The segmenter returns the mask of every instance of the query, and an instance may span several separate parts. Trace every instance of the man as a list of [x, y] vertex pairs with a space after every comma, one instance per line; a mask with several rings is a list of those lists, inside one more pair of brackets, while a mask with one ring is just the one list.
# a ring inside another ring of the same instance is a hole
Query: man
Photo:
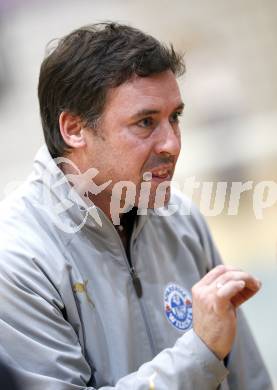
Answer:
[[33, 174], [17, 195], [2, 206], [1, 231], [1, 344], [8, 357], [8, 363], [26, 390], [52, 389], [59, 390], [82, 389], [213, 389], [271, 389], [270, 380], [246, 323], [238, 307], [260, 289], [260, 282], [242, 270], [222, 265], [207, 228], [199, 212], [181, 195], [172, 191], [169, 185], [180, 150], [179, 117], [184, 107], [175, 77], [185, 71], [182, 59], [172, 48], [168, 49], [152, 37], [125, 25], [107, 23], [81, 28], [64, 37], [42, 63], [38, 90], [43, 128], [47, 147], [40, 149], [35, 162]]

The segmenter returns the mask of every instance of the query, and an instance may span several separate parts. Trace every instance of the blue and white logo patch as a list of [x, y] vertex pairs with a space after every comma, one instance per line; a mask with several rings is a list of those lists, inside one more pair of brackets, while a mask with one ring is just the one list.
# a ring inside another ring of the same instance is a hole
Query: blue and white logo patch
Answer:
[[192, 327], [192, 304], [191, 299], [188, 292], [181, 287], [173, 283], [171, 283], [166, 286], [164, 293], [164, 308], [166, 316], [172, 326], [181, 331], [186, 331]]

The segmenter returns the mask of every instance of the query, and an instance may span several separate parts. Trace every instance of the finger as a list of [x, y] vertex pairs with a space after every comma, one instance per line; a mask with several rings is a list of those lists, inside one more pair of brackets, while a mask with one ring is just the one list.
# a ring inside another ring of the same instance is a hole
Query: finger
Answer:
[[218, 265], [206, 274], [198, 283], [200, 285], [209, 285], [213, 283], [219, 276], [227, 272], [228, 271], [236, 271], [240, 270], [239, 268], [231, 266], [222, 265]]
[[219, 286], [224, 285], [228, 282], [232, 280], [237, 281], [241, 280], [245, 281], [245, 286], [254, 291], [258, 291], [261, 285], [260, 281], [255, 278], [249, 274], [243, 271], [239, 271], [235, 270], [237, 271], [229, 271], [217, 278], [215, 281], [216, 286]]
[[240, 281], [234, 280], [232, 280], [228, 282], [219, 289], [217, 290], [216, 294], [219, 299], [222, 300], [230, 302], [231, 299], [233, 298], [241, 291], [245, 288], [245, 281], [238, 280]]
[[238, 307], [249, 299], [257, 293], [257, 291], [254, 291], [246, 287], [231, 299], [232, 304], [236, 307]]

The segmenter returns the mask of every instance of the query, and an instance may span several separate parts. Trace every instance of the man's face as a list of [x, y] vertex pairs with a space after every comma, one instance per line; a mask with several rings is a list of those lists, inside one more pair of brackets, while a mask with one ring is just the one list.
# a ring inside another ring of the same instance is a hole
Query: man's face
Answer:
[[[100, 185], [107, 181], [112, 180], [110, 185], [94, 201], [98, 205], [103, 208], [103, 202], [110, 202], [113, 186], [120, 181], [130, 181], [136, 185], [135, 205], [137, 206], [144, 172], [151, 172], [152, 176], [150, 194], [148, 207], [153, 208], [156, 190], [160, 183], [171, 180], [179, 153], [181, 144], [178, 118], [182, 111], [183, 107], [179, 89], [174, 75], [171, 70], [148, 77], [135, 77], [127, 82], [109, 91], [106, 105], [97, 134], [90, 129], [86, 129], [87, 145], [85, 149], [85, 170], [94, 167], [100, 172], [94, 179], [95, 184]], [[166, 203], [169, 197], [169, 188], [166, 193]]]

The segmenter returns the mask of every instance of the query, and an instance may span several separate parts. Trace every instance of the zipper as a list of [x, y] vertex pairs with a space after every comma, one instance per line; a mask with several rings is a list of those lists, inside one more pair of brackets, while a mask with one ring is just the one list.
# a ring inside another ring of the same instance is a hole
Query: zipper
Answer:
[[[146, 312], [145, 306], [143, 302], [143, 299], [139, 299], [139, 304], [141, 311], [147, 334], [150, 346], [153, 356], [157, 355], [156, 354], [155, 350], [154, 341], [152, 334], [151, 329], [149, 325], [147, 317]], [[130, 259], [132, 259], [131, 252], [132, 254], [133, 240], [131, 236], [130, 247]], [[135, 272], [135, 277], [137, 277], [139, 281], [140, 285], [141, 285], [140, 279], [139, 279], [137, 274], [133, 266], [131, 268], [131, 273], [133, 269], [134, 274]], [[128, 263], [129, 266], [128, 258], [127, 260], [126, 256], [126, 254], [124, 253]], [[134, 284], [134, 280], [133, 278], [133, 282]]]
[[[142, 296], [142, 287], [141, 282], [132, 264], [130, 267], [130, 271], [134, 288], [136, 292], [138, 298], [141, 298]], [[129, 260], [128, 263], [129, 265]]]
[[150, 346], [153, 356], [153, 358], [156, 354], [153, 337], [152, 334], [147, 318], [146, 311], [145, 312], [145, 307], [142, 300], [140, 298], [139, 302], [139, 306], [140, 304], [141, 311], [145, 326], [147, 335], [148, 337]]
[[[138, 300], [146, 330], [146, 332], [149, 342], [150, 346], [153, 356], [155, 356], [155, 349], [154, 342], [152, 334], [147, 318], [145, 307], [141, 298], [142, 296], [142, 287], [141, 282], [133, 265], [131, 266], [128, 260], [125, 249], [121, 240], [116, 230], [112, 224], [113, 231], [116, 233], [116, 236], [120, 246], [126, 264], [132, 279], [133, 284], [136, 294], [139, 299]], [[130, 262], [132, 258], [131, 254], [132, 252], [133, 242], [133, 234], [132, 234], [130, 242]], [[104, 217], [111, 225], [110, 219], [109, 221], [105, 214]]]
[[[117, 240], [119, 243], [122, 252], [124, 257], [125, 262], [127, 266], [132, 279], [132, 281], [136, 294], [139, 299], [142, 297], [142, 285], [138, 275], [132, 263], [131, 256], [130, 254], [130, 262], [128, 259], [125, 248], [124, 247], [121, 239], [117, 231], [108, 218], [104, 214], [105, 219], [108, 220], [109, 224], [111, 224], [114, 232], [116, 233]], [[131, 248], [132, 238], [131, 236], [129, 247], [131, 253]]]
[[[117, 231], [105, 214], [104, 213], [104, 217], [109, 223], [112, 227], [113, 230], [116, 234], [117, 240], [121, 249], [121, 251], [123, 254], [124, 259], [132, 279], [133, 284], [136, 294], [139, 299], [142, 297], [143, 290], [142, 289], [142, 285], [138, 275], [132, 263], [130, 264], [127, 257], [125, 248], [124, 247], [121, 239]], [[130, 247], [130, 253], [131, 251], [132, 238], [131, 236]], [[131, 261], [131, 255], [130, 257], [130, 263]]]

